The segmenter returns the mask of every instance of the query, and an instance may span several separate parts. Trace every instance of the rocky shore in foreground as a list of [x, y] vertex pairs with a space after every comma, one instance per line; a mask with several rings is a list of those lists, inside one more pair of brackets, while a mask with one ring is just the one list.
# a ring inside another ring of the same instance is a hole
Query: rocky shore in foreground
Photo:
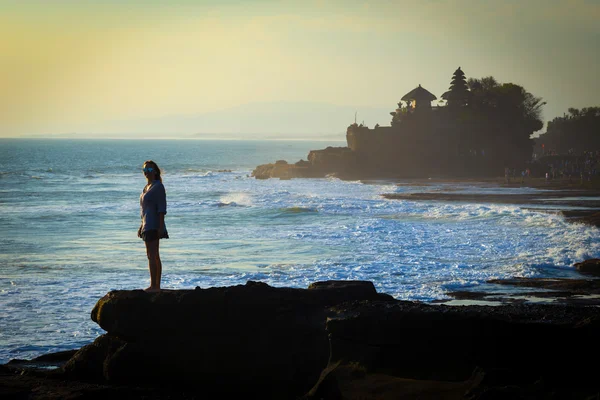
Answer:
[[599, 302], [569, 301], [600, 294], [599, 259], [577, 268], [589, 274], [578, 280], [537, 280], [517, 279], [513, 282], [496, 282], [502, 285], [535, 287], [536, 294], [545, 293], [547, 303], [531, 302], [496, 293], [490, 298], [475, 297], [486, 305], [459, 306], [401, 301], [376, 291], [372, 283], [363, 281], [330, 281], [313, 283], [307, 289], [275, 288], [263, 283], [249, 281], [246, 285], [190, 290], [165, 290], [158, 293], [147, 293], [140, 290], [110, 292], [98, 301], [90, 317], [107, 332], [78, 351], [45, 356], [35, 360], [14, 360], [0, 367], [0, 397], [10, 399], [104, 398], [187, 399], [214, 398], [307, 399], [489, 399], [493, 398], [530, 399], [588, 399], [600, 395], [600, 384], [593, 364], [600, 354], [597, 340], [600, 330]]

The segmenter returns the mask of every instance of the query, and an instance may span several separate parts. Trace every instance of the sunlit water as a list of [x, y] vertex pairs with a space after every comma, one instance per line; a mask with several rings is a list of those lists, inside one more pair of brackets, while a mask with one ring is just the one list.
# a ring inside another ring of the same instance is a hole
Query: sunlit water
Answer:
[[[572, 263], [600, 255], [600, 231], [593, 227], [568, 223], [560, 216], [511, 205], [417, 202], [383, 199], [382, 193], [424, 191], [424, 187], [383, 182], [361, 183], [331, 179], [256, 180], [249, 175], [256, 165], [282, 159], [292, 162], [306, 158], [308, 150], [344, 143], [267, 141], [124, 141], [0, 140], [0, 227], [0, 364], [14, 358], [29, 358], [48, 352], [76, 348], [88, 343], [104, 332], [90, 320], [90, 311], [97, 300], [112, 289], [144, 289], [149, 283], [144, 246], [135, 234], [139, 225], [139, 194], [145, 183], [140, 167], [145, 159], [153, 159], [162, 167], [168, 202], [167, 225], [171, 239], [161, 241], [164, 288], [186, 289], [243, 284], [250, 280], [262, 281], [277, 287], [307, 287], [311, 282], [333, 279], [356, 279], [372, 281], [380, 292], [386, 292], [399, 299], [429, 301], [447, 298], [446, 291], [482, 288], [490, 278], [575, 276]], [[439, 184], [426, 189], [495, 193], [508, 189]], [[518, 193], [533, 189], [511, 189]]]

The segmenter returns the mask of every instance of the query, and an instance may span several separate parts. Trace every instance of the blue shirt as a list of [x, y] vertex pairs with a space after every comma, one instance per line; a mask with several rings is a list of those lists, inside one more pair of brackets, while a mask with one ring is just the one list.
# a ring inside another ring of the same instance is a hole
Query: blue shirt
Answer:
[[[166, 192], [162, 182], [155, 180], [140, 196], [140, 202], [142, 226], [141, 232], [152, 230], [159, 230], [159, 213], [167, 214]], [[164, 232], [167, 232], [166, 226], [163, 226]]]

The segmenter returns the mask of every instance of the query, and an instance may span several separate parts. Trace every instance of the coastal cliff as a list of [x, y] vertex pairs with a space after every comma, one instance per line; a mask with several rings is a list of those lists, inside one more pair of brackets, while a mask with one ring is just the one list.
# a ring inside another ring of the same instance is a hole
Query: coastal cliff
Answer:
[[278, 178], [282, 179], [323, 177], [330, 175], [345, 179], [417, 178], [438, 177], [476, 177], [497, 176], [503, 169], [503, 162], [490, 158], [485, 152], [470, 150], [463, 153], [458, 150], [454, 141], [456, 127], [448, 126], [443, 119], [430, 118], [428, 114], [418, 113], [398, 126], [377, 126], [373, 128], [355, 124], [348, 126], [346, 134], [347, 147], [329, 147], [319, 150], [311, 150], [306, 159], [290, 164], [285, 160], [257, 166], [252, 172], [252, 176], [258, 179]]
[[530, 136], [544, 127], [541, 118], [544, 101], [530, 93], [521, 86], [511, 83], [499, 83], [494, 78], [468, 79], [460, 67], [452, 75], [449, 90], [441, 95], [444, 105], [432, 106], [437, 97], [420, 85], [404, 95], [395, 110], [390, 113], [392, 117], [389, 127], [377, 124], [372, 128], [355, 122], [348, 127], [346, 134], [347, 146], [344, 151], [348, 154], [341, 158], [338, 152], [324, 152], [325, 158], [318, 163], [309, 162], [308, 168], [301, 169], [291, 165], [286, 172], [272, 168], [267, 164], [257, 167], [252, 175], [258, 178], [285, 178], [322, 176], [330, 174], [351, 179], [414, 178], [444, 177], [449, 178], [498, 176], [505, 168], [523, 170], [529, 168], [532, 161], [534, 141]]

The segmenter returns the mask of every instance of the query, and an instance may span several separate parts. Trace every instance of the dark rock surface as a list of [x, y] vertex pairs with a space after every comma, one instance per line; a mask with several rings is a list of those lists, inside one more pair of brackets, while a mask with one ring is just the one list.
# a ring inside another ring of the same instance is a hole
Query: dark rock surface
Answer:
[[[406, 387], [412, 380], [429, 383], [425, 388], [437, 387], [437, 398], [488, 398], [486, 394], [512, 387], [506, 398], [520, 398], [529, 391], [534, 396], [524, 398], [586, 398], [599, 392], [600, 384], [596, 378], [596, 368], [588, 368], [586, 360], [595, 360], [600, 354], [600, 349], [595, 343], [595, 338], [600, 332], [600, 317], [595, 307], [552, 306], [529, 304], [495, 306], [452, 307], [403, 302], [386, 303], [376, 302], [354, 302], [335, 307], [337, 314], [328, 320], [327, 327], [330, 336], [331, 356], [327, 370], [309, 394], [308, 398], [395, 398], [399, 387]], [[368, 392], [356, 393], [357, 388], [362, 386]], [[375, 382], [387, 382], [378, 386]]]
[[394, 300], [391, 296], [377, 293], [371, 282], [322, 282], [311, 285], [308, 289], [274, 288], [262, 283], [250, 281], [246, 284], [230, 287], [171, 291], [167, 290], [152, 294], [141, 291], [114, 291], [99, 300], [92, 312], [92, 319], [108, 332], [92, 344], [81, 349], [65, 366], [66, 375], [74, 378], [102, 382], [149, 384], [159, 382], [186, 387], [202, 386], [216, 392], [232, 395], [259, 395], [263, 398], [291, 398], [307, 392], [314, 383], [327, 363], [329, 355], [329, 344], [325, 324], [328, 307], [349, 300]]
[[310, 151], [306, 160], [301, 160], [293, 164], [288, 164], [285, 160], [280, 160], [273, 163], [259, 165], [253, 171], [251, 175], [258, 179], [262, 179], [277, 178], [281, 179], [302, 178], [313, 178], [324, 177], [328, 175], [344, 176], [349, 174], [353, 176], [358, 172], [355, 167], [356, 163], [356, 156], [353, 151], [347, 147], [327, 147], [326, 149]]
[[[95, 399], [102, 398], [189, 399], [212, 398], [308, 399], [469, 399], [518, 398], [587, 399], [600, 394], [600, 387], [595, 368], [587, 366], [599, 357], [600, 318], [597, 307], [516, 303], [497, 306], [455, 306], [399, 301], [377, 292], [371, 282], [341, 281], [316, 282], [305, 289], [277, 288], [251, 281], [244, 285], [228, 287], [148, 293], [141, 291], [112, 291], [99, 300], [92, 312], [92, 318], [108, 332], [75, 353], [58, 354], [53, 361], [46, 357], [29, 361], [15, 361], [0, 367], [0, 397], [19, 399]], [[597, 286], [581, 282], [567, 287], [584, 293]], [[566, 284], [553, 283], [556, 290], [567, 290]]]
[[[534, 278], [517, 277], [510, 279], [496, 279], [487, 281], [487, 283], [507, 288], [507, 291], [460, 291], [446, 293], [457, 300], [474, 300], [492, 305], [494, 303], [529, 303], [533, 302], [542, 303], [564, 305], [595, 306], [600, 306], [600, 279]], [[452, 302], [440, 301], [437, 303], [453, 304]]]
[[600, 259], [590, 259], [579, 263], [574, 264], [574, 266], [580, 273], [593, 276], [600, 276]]

